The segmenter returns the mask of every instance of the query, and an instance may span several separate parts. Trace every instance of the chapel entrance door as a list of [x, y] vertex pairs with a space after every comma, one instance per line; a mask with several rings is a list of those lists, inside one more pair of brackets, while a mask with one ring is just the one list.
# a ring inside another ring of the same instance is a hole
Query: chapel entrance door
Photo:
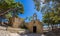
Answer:
[[36, 28], [37, 30], [36, 26], [33, 26], [33, 33], [36, 33]]

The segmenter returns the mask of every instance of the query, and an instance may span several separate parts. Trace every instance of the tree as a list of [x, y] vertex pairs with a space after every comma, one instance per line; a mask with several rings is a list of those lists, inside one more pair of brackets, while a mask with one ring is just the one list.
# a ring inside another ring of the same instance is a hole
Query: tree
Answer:
[[56, 12], [49, 12], [49, 16], [48, 18], [48, 14], [45, 14], [43, 17], [43, 22], [48, 24], [48, 19], [49, 21], [49, 25], [53, 26], [52, 27], [52, 30], [54, 26], [52, 25], [59, 24], [60, 24], [59, 20], [60, 22], [60, 18]]
[[[42, 12], [43, 16], [45, 16], [43, 17], [44, 20], [45, 20], [44, 22], [47, 22], [49, 25], [51, 22], [53, 22], [53, 21], [50, 20], [53, 20], [53, 19], [50, 19], [50, 12], [57, 12], [58, 10], [57, 9], [60, 7], [59, 3], [60, 4], [60, 2], [59, 2], [60, 0], [33, 0], [35, 4], [35, 7], [37, 7], [37, 8], [35, 8], [38, 11]], [[56, 19], [58, 18], [56, 16], [54, 17], [55, 20], [54, 21], [56, 20], [57, 21]], [[42, 7], [41, 5], [43, 5]], [[46, 17], [44, 18], [44, 17]], [[54, 23], [56, 23], [54, 22]], [[42, 3], [42, 4], [41, 3]], [[51, 22], [50, 21], [51, 21]]]
[[23, 3], [17, 2], [16, 2], [13, 0], [0, 0], [0, 16], [5, 18], [9, 18], [8, 19], [14, 15], [16, 16], [20, 13], [23, 13], [24, 12], [24, 8], [22, 4]]
[[[14, 12], [15, 10], [16, 12], [17, 13], [23, 13], [24, 9], [23, 10], [23, 6], [20, 2], [16, 2], [13, 0], [8, 1], [10, 0], [2, 0], [0, 1], [1, 5], [0, 3], [0, 16], [12, 11], [12, 12], [16, 13]], [[3, 2], [1, 2], [1, 1], [2, 1]], [[18, 11], [19, 11], [20, 12], [18, 12]]]
[[52, 1], [54, 4], [53, 3], [53, 7], [55, 3], [55, 6], [57, 2], [58, 3], [60, 4], [60, 0], [37, 0], [33, 0], [35, 4], [36, 8], [37, 12], [38, 11], [42, 8], [44, 7], [41, 7], [41, 3], [44, 4], [48, 4]]

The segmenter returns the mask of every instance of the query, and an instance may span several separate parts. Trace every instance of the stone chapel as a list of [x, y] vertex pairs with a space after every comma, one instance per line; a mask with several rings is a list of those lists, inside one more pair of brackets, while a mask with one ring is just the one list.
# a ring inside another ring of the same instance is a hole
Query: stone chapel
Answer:
[[27, 25], [26, 25], [29, 31], [33, 33], [43, 33], [43, 26], [42, 22], [39, 21], [39, 19], [37, 19], [37, 16], [35, 12], [33, 15], [33, 21], [32, 19], [30, 23], [29, 21]]

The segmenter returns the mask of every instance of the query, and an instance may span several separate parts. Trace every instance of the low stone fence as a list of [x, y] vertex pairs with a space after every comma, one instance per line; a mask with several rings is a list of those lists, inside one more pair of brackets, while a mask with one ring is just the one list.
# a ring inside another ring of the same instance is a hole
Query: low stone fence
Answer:
[[20, 36], [20, 34], [16, 33], [12, 33], [8, 31], [0, 30], [0, 36]]
[[16, 33], [21, 34], [29, 33], [29, 31], [25, 29], [17, 28], [8, 27], [4, 27], [0, 26], [0, 30], [4, 30], [8, 31], [12, 33]]
[[6, 30], [8, 28], [0, 26], [0, 30]]

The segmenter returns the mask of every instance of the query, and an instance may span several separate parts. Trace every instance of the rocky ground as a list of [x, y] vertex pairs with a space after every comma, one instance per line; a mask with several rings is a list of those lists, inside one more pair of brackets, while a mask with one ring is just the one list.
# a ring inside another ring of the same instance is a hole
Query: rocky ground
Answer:
[[[13, 28], [9, 28], [8, 30], [6, 27], [2, 27], [2, 26], [0, 26], [0, 36], [41, 36], [41, 34], [37, 34], [37, 33], [25, 33], [26, 31], [23, 30], [22, 32], [22, 29], [17, 29], [17, 28], [14, 28], [15, 29], [15, 31], [14, 30], [10, 30], [13, 29]], [[60, 33], [59, 34], [56, 34], [52, 32], [48, 32], [45, 34], [45, 36], [60, 36]], [[19, 32], [15, 32], [16, 31], [16, 29], [18, 30], [20, 30]], [[7, 30], [6, 29], [7, 29]], [[14, 31], [14, 32], [13, 32]]]
[[[41, 36], [41, 34], [33, 33], [24, 34], [12, 33], [8, 31], [0, 30], [0, 36]], [[44, 35], [47, 36], [60, 36], [60, 35], [55, 35], [54, 33], [50, 32]]]
[[16, 33], [12, 33], [8, 31], [0, 30], [0, 36], [20, 36], [20, 35]]
[[22, 36], [19, 34], [24, 34], [26, 32], [25, 29], [14, 28], [8, 27], [9, 28], [0, 26], [0, 36]]

